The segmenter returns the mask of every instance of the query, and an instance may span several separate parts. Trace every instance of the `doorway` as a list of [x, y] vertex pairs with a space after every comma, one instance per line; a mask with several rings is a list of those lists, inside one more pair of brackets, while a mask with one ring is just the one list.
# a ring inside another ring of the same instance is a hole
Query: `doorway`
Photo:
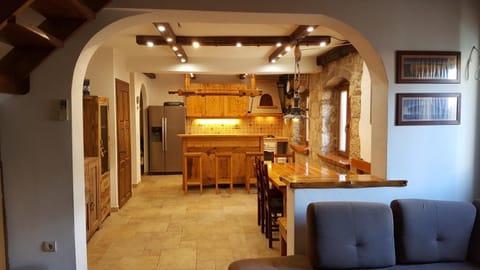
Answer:
[[131, 167], [130, 126], [129, 87], [129, 83], [116, 79], [115, 80], [116, 102], [117, 129], [118, 147], [117, 145], [118, 169], [118, 195], [119, 209], [131, 198], [132, 194]]

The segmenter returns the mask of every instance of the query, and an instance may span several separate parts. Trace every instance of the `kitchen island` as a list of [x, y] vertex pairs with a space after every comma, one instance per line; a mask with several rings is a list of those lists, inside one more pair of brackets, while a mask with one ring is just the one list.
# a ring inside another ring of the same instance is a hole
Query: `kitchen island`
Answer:
[[[231, 152], [233, 164], [232, 172], [234, 184], [244, 184], [247, 170], [254, 168], [245, 168], [246, 164], [246, 152], [263, 152], [264, 144], [263, 138], [265, 134], [250, 134], [238, 135], [232, 134], [228, 135], [194, 134], [180, 134], [178, 135], [182, 140], [182, 149], [183, 153], [194, 152], [198, 152], [202, 153], [201, 157], [203, 166], [203, 181], [204, 185], [215, 185], [215, 154], [221, 152]], [[222, 175], [226, 175], [225, 168], [222, 166], [219, 173]]]

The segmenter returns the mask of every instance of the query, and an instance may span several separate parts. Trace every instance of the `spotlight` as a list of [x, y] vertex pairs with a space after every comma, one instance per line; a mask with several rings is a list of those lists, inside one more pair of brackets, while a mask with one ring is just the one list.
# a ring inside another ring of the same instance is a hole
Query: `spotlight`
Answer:
[[153, 47], [154, 45], [155, 44], [151, 41], [147, 41], [146, 44], [148, 47]]
[[194, 48], [199, 48], [200, 47], [200, 43], [198, 41], [194, 41], [193, 40], [192, 45]]

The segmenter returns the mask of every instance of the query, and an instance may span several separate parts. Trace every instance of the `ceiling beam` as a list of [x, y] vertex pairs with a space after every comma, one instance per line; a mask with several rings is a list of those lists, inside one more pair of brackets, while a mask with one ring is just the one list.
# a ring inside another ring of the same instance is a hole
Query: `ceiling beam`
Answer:
[[279, 60], [278, 59], [282, 57], [286, 54], [291, 50], [293, 49], [296, 44], [300, 44], [302, 40], [306, 38], [317, 26], [299, 25], [288, 37], [288, 41], [283, 43], [282, 44], [282, 45], [276, 48], [273, 53], [269, 56], [268, 60], [270, 63], [274, 63]]
[[[160, 32], [161, 36], [166, 43], [168, 45], [169, 45], [172, 51], [178, 59], [180, 62], [184, 63], [188, 62], [188, 58], [182, 46], [182, 44], [178, 44], [176, 40], [177, 38], [174, 33], [169, 23], [153, 23], [157, 30]], [[153, 46], [156, 44], [149, 43], [147, 40], [147, 46]]]
[[316, 60], [316, 64], [319, 66], [324, 66], [331, 62], [332, 62], [341, 58], [351, 53], [357, 52], [357, 51], [352, 45], [348, 44], [349, 45], [342, 45], [338, 46], [319, 56], [317, 56]]
[[156, 78], [156, 74], [154, 73], [143, 73], [144, 75], [150, 79], [155, 79]]
[[9, 44], [17, 48], [31, 48], [58, 47], [63, 47], [63, 42], [55, 37], [47, 33], [36, 27], [29, 25], [16, 22], [15, 17], [12, 17], [7, 24], [1, 31], [0, 39]]
[[[177, 36], [176, 39], [176, 45], [191, 46], [193, 41], [198, 41], [201, 46], [235, 46], [238, 41], [244, 46], [276, 46], [278, 42], [283, 43], [288, 42], [290, 38], [283, 36], [203, 36], [199, 37]], [[147, 45], [148, 42], [152, 42], [154, 46], [163, 45], [169, 45], [162, 36], [152, 35], [136, 35], [136, 43], [139, 45]], [[298, 43], [307, 46], [314, 46], [319, 45], [320, 42], [324, 41], [328, 43], [330, 42], [330, 36], [308, 36]]]

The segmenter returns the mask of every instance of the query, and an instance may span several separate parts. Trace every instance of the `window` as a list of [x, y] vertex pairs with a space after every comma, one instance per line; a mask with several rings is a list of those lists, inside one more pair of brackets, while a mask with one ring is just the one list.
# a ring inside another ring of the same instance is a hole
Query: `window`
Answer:
[[338, 115], [337, 120], [338, 126], [337, 154], [348, 157], [349, 153], [349, 147], [350, 141], [349, 143], [350, 135], [349, 137], [350, 125], [350, 115], [348, 85], [339, 87], [338, 96]]

